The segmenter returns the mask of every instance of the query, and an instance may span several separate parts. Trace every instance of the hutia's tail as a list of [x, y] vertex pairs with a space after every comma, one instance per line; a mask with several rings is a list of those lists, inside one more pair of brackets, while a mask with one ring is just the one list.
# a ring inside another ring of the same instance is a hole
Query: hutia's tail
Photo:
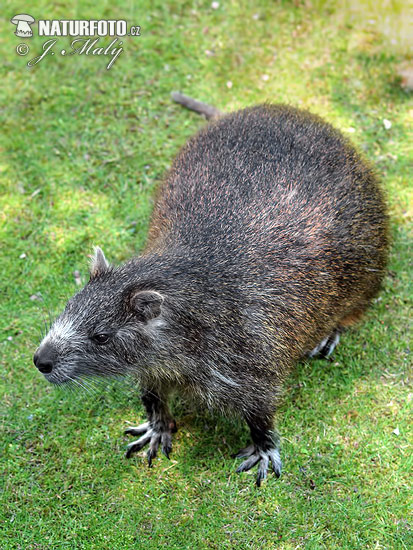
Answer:
[[178, 92], [171, 92], [171, 98], [176, 102], [188, 109], [196, 112], [202, 115], [207, 119], [215, 118], [223, 114], [219, 110], [212, 106], [202, 102], [193, 99]]

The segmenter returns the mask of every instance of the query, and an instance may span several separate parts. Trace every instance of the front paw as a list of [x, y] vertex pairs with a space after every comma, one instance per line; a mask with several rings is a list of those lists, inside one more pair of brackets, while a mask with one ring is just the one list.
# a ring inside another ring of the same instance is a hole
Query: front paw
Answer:
[[176, 431], [176, 425], [174, 421], [164, 424], [158, 422], [154, 424], [147, 422], [137, 427], [132, 427], [125, 430], [125, 434], [138, 435], [142, 436], [138, 439], [128, 444], [126, 454], [125, 453], [126, 458], [130, 458], [132, 454], [141, 450], [145, 445], [149, 444], [149, 448], [147, 452], [147, 457], [149, 466], [152, 466], [152, 460], [156, 457], [159, 446], [165, 456], [169, 459], [169, 455], [172, 450], [172, 433]]
[[279, 450], [276, 448], [272, 448], [265, 450], [261, 449], [253, 444], [238, 452], [235, 458], [247, 458], [237, 469], [237, 473], [249, 470], [253, 467], [258, 464], [258, 468], [256, 480], [256, 484], [259, 488], [261, 481], [267, 477], [269, 465], [272, 468], [277, 478], [281, 475], [282, 462], [280, 456]]

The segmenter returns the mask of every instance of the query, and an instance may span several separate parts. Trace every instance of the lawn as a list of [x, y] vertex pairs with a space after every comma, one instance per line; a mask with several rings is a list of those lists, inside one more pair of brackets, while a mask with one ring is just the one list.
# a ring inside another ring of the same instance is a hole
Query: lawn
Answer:
[[[167, 2], [159, 0], [56, 3], [34, 0], [27, 9], [36, 19], [123, 19], [142, 28], [140, 37], [123, 37], [124, 50], [108, 71], [104, 56], [50, 55], [30, 69], [25, 64], [40, 53], [46, 37], [17, 38], [9, 19], [25, 10], [6, 0], [1, 13], [0, 253], [1, 446], [0, 550], [127, 549], [406, 549], [412, 547], [410, 486], [412, 449], [408, 434], [411, 415], [411, 311], [412, 156], [413, 96], [401, 87], [396, 71], [409, 53], [383, 34], [373, 18], [351, 18], [326, 2], [224, 1]], [[254, 472], [238, 475], [231, 454], [247, 441], [247, 429], [235, 419], [224, 419], [179, 400], [174, 404], [179, 428], [170, 462], [162, 455], [149, 470], [143, 453], [125, 461], [123, 428], [144, 418], [138, 390], [129, 380], [106, 383], [89, 391], [66, 391], [49, 386], [31, 362], [45, 325], [88, 277], [87, 260], [93, 245], [100, 244], [110, 260], [117, 264], [143, 249], [156, 187], [180, 146], [206, 122], [170, 101], [170, 92], [176, 89], [228, 111], [265, 101], [284, 102], [316, 112], [348, 134], [374, 164], [387, 190], [393, 243], [388, 275], [382, 292], [360, 326], [344, 335], [331, 361], [314, 360], [300, 364], [288, 380], [278, 418], [284, 469], [279, 481], [271, 475], [259, 490], [254, 485]], [[17, 56], [16, 46], [23, 41], [31, 48], [28, 56]], [[70, 40], [61, 36], [59, 44], [67, 46]]]

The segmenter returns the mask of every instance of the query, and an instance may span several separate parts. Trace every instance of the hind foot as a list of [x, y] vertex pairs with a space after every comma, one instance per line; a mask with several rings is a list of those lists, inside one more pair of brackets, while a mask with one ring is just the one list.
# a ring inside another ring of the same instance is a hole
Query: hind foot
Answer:
[[140, 438], [128, 444], [126, 454], [125, 453], [126, 458], [130, 458], [132, 454], [140, 451], [145, 445], [150, 444], [147, 453], [148, 466], [152, 466], [152, 460], [156, 457], [159, 446], [165, 456], [169, 459], [169, 455], [172, 450], [172, 433], [176, 432], [176, 424], [174, 420], [172, 420], [167, 423], [161, 422], [146, 422], [140, 426], [127, 428], [124, 432], [125, 434], [136, 435], [140, 435]]
[[332, 354], [340, 339], [340, 330], [336, 329], [310, 352], [308, 353], [308, 357], [314, 357], [318, 355], [322, 357], [327, 358]]
[[279, 478], [281, 474], [282, 463], [279, 451], [276, 447], [265, 450], [254, 444], [252, 444], [247, 447], [239, 451], [235, 456], [235, 458], [247, 458], [237, 469], [236, 472], [238, 473], [249, 470], [258, 464], [258, 468], [256, 480], [256, 485], [260, 488], [261, 482], [267, 477], [269, 466], [273, 470], [277, 478]]

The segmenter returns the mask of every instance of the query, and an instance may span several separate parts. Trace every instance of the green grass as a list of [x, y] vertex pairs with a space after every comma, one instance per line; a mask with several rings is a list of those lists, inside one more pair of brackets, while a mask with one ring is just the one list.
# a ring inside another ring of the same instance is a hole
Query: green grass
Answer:
[[[8, 19], [25, 10], [8, 1], [3, 3], [0, 23], [1, 33], [0, 235], [1, 465], [0, 549], [31, 550], [78, 549], [250, 549], [411, 549], [409, 482], [412, 465], [408, 435], [412, 392], [408, 387], [411, 364], [411, 300], [412, 156], [412, 98], [400, 88], [394, 68], [404, 59], [370, 23], [339, 16], [328, 2], [221, 1], [218, 10], [211, 9], [211, 2], [94, 2], [85, 0], [74, 4], [33, 1], [27, 9], [37, 19], [124, 19], [143, 28], [141, 38], [124, 38], [124, 52], [109, 72], [103, 58], [54, 56], [30, 70], [14, 50], [19, 42]], [[205, 121], [170, 102], [170, 91], [179, 90], [227, 111], [263, 101], [285, 102], [311, 109], [344, 130], [375, 164], [387, 190], [392, 220], [393, 245], [390, 268], [384, 290], [359, 328], [345, 335], [331, 362], [315, 361], [301, 364], [288, 380], [278, 422], [283, 441], [284, 472], [279, 481], [272, 477], [258, 491], [250, 474], [237, 475], [230, 455], [248, 439], [245, 427], [235, 420], [223, 419], [184, 403], [176, 403], [179, 427], [170, 461], [160, 457], [150, 471], [146, 466], [143, 453], [129, 461], [123, 460], [125, 423], [144, 418], [137, 391], [131, 384], [110, 384], [97, 394], [60, 392], [46, 383], [31, 362], [45, 317], [61, 308], [76, 289], [74, 270], [87, 279], [87, 256], [98, 243], [113, 262], [120, 262], [143, 248], [155, 187], [180, 147]], [[38, 56], [44, 39], [36, 37], [26, 41]], [[385, 130], [382, 119], [391, 120], [392, 128]]]

